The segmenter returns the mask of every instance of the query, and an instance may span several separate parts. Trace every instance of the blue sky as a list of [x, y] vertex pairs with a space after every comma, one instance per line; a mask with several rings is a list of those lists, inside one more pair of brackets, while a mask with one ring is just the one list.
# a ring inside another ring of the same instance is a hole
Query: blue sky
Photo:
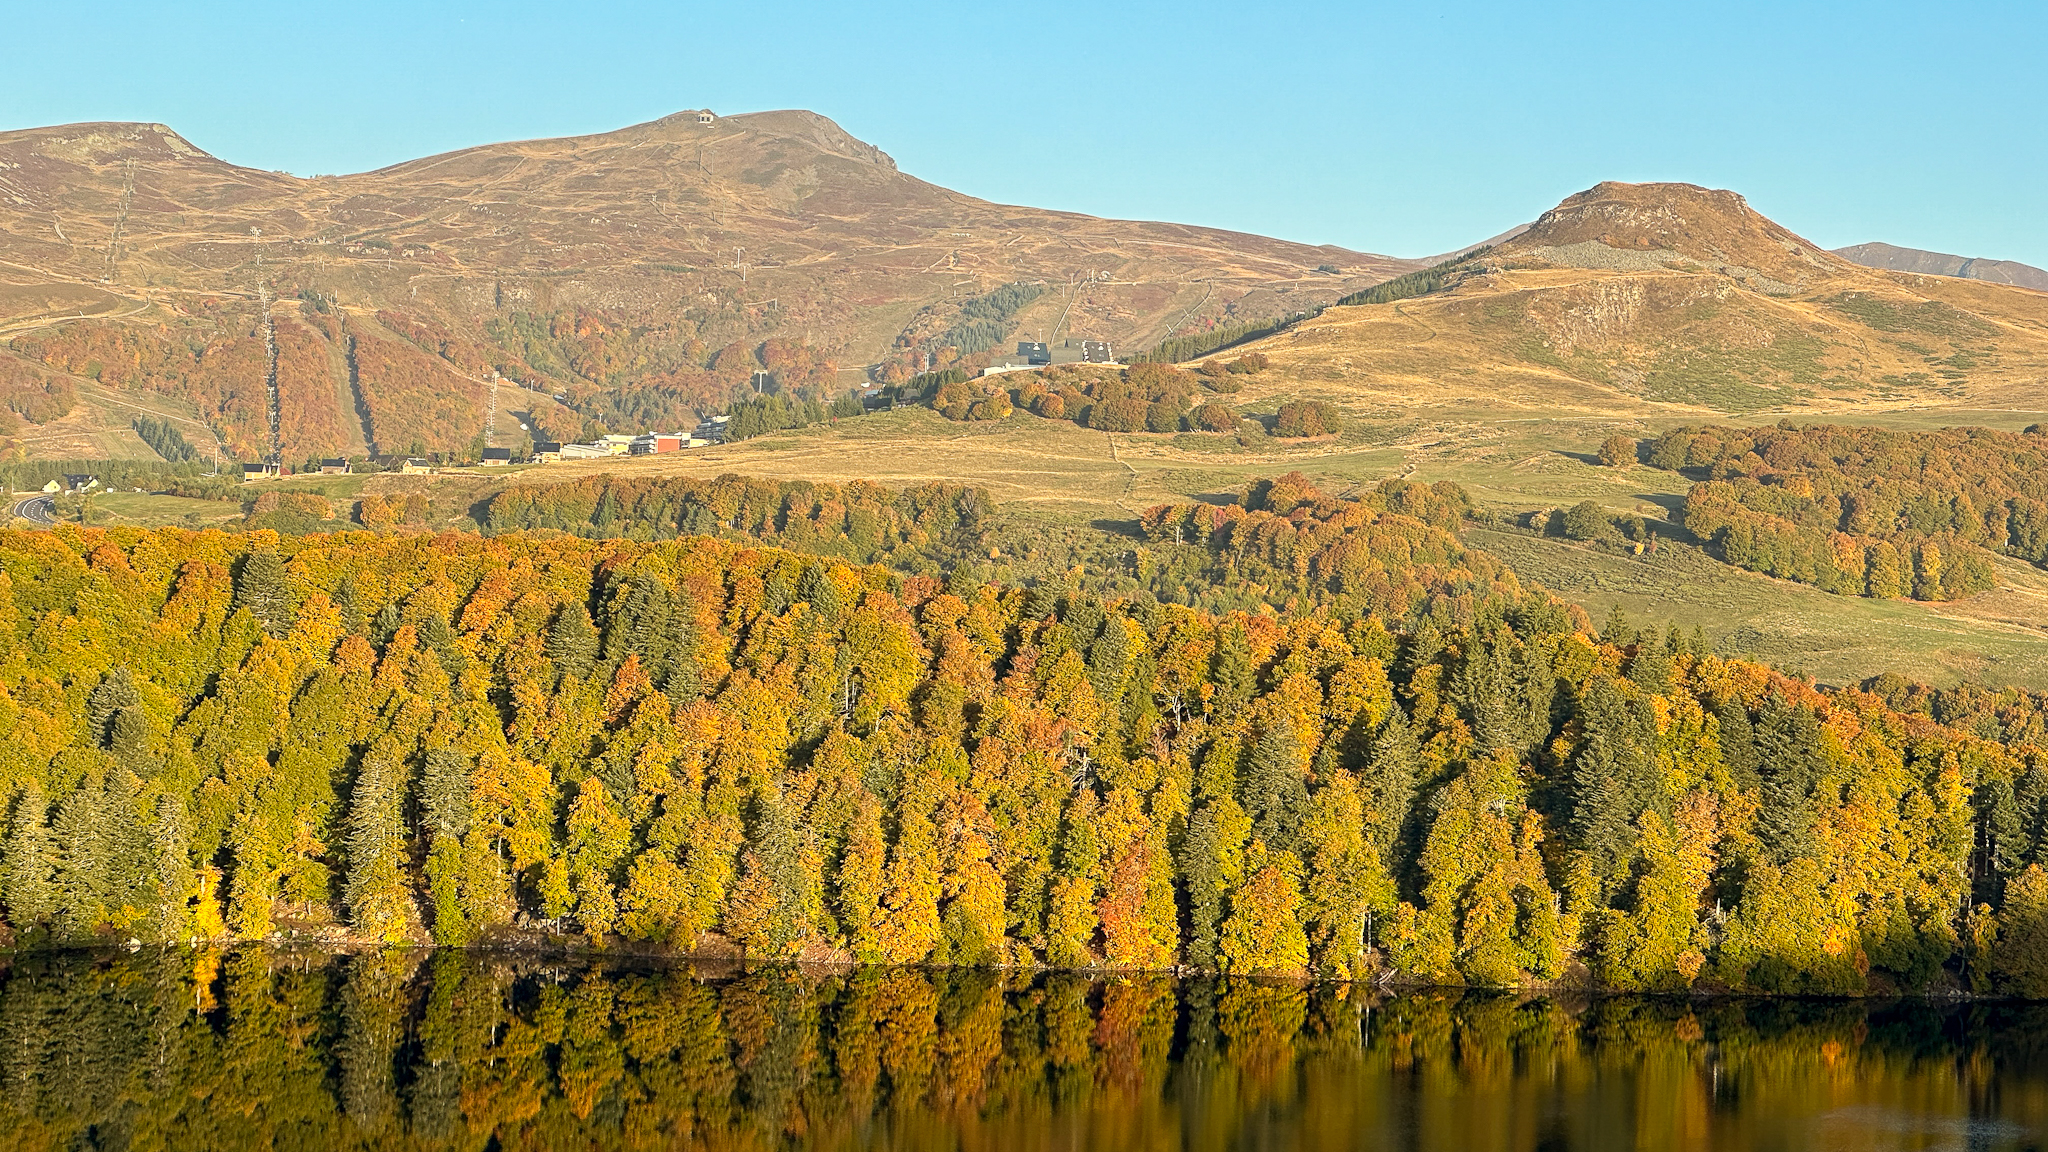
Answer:
[[1602, 179], [1685, 181], [1740, 190], [1756, 208], [1828, 247], [1870, 240], [2048, 266], [2048, 3], [1507, 3], [1043, 4], [569, 3], [129, 4], [21, 5], [7, 17], [11, 47], [0, 73], [0, 129], [89, 120], [161, 120], [224, 160], [305, 174], [361, 170], [476, 143], [604, 130], [703, 105], [722, 113], [790, 107], [812, 108], [891, 153], [908, 173], [987, 199], [1111, 215], [1186, 221], [1401, 255], [1427, 255], [1485, 238]]

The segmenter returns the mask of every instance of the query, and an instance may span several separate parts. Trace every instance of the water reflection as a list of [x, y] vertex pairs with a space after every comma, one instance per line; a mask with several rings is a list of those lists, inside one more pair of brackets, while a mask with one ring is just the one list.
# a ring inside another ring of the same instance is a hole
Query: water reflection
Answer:
[[822, 1149], [985, 1150], [1347, 1149], [2017, 1149], [2041, 1147], [2048, 1128], [2048, 1008], [2016, 1005], [1625, 999], [1587, 1001], [1435, 993], [1376, 998], [1360, 988], [944, 970], [598, 966], [449, 952], [327, 957], [248, 950], [227, 954], [68, 955], [17, 960], [0, 988], [0, 1131], [18, 1148]]

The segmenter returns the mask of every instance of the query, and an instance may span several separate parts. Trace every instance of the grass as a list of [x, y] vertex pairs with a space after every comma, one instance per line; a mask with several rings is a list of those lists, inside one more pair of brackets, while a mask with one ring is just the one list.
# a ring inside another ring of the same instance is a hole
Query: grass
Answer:
[[[1636, 557], [1531, 534], [1475, 528], [1467, 532], [1469, 542], [1503, 557], [1518, 573], [1585, 607], [1597, 625], [1617, 605], [1635, 621], [1703, 628], [1721, 654], [1755, 657], [1833, 684], [1853, 683], [1888, 670], [1916, 680], [1945, 685], [1964, 680], [2048, 689], [2048, 630], [2006, 619], [1984, 617], [1984, 604], [1937, 605], [1834, 596], [1812, 588], [1730, 568], [1695, 548], [1666, 542], [1655, 554]], [[2014, 614], [2028, 610], [2035, 598], [2023, 591], [2018, 602], [1997, 605]]]

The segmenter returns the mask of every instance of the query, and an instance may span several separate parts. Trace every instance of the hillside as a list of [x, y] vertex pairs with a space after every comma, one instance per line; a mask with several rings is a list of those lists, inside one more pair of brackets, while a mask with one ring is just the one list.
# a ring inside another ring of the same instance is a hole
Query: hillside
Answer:
[[[772, 546], [845, 543], [853, 552], [971, 529], [972, 505], [883, 490], [782, 491], [780, 528], [759, 541], [357, 533], [307, 536], [81, 529], [0, 535], [6, 795], [4, 946], [24, 951], [180, 941], [573, 946], [776, 960], [1308, 976], [1387, 983], [1887, 996], [1915, 990], [2043, 995], [2036, 931], [2048, 892], [2043, 698], [2023, 692], [1933, 691], [1893, 674], [1841, 691], [1707, 652], [1698, 633], [1590, 621], [1455, 537], [1455, 493], [1394, 482], [1351, 502], [1286, 476], [1180, 525], [1208, 538], [1157, 542], [1252, 578], [1301, 571], [1371, 613], [1205, 611], [1152, 597], [997, 582], [958, 566], [941, 580]], [[694, 492], [707, 519], [775, 512], [737, 483]]]
[[1970, 258], [1873, 242], [1833, 250], [1836, 255], [1868, 267], [1928, 275], [1940, 275], [2020, 286], [2048, 292], [2048, 271], [2015, 261]]
[[1456, 409], [1468, 416], [1586, 415], [1635, 419], [1776, 411], [1863, 413], [1905, 408], [2039, 408], [2048, 385], [2048, 294], [1975, 281], [1867, 269], [1821, 248], [1752, 210], [1737, 194], [1685, 185], [1606, 183], [1567, 199], [1528, 229], [1451, 266], [1440, 291], [1388, 303], [1339, 307], [1249, 347], [1268, 355], [1280, 371], [1264, 374], [1237, 400], [1258, 402], [1282, 395], [1314, 395], [1356, 408]]
[[[718, 405], [764, 368], [792, 389], [833, 390], [872, 371], [883, 380], [1028, 335], [1138, 346], [1209, 323], [1306, 311], [1415, 266], [1414, 262], [1205, 228], [1114, 220], [989, 203], [909, 177], [884, 153], [813, 113], [788, 111], [709, 119], [692, 112], [596, 136], [487, 145], [356, 175], [305, 178], [241, 168], [208, 155], [160, 124], [83, 124], [0, 134], [0, 339], [0, 382], [10, 398], [100, 381], [165, 414], [204, 423], [245, 460], [272, 449], [266, 307], [275, 339], [279, 441], [285, 460], [348, 450], [458, 449], [479, 434], [492, 370], [564, 399], [575, 412], [558, 411], [545, 397], [500, 391], [501, 408], [574, 435], [584, 418], [686, 420], [688, 408]], [[80, 391], [75, 413], [38, 411], [18, 446], [41, 456], [123, 445], [130, 412]]]

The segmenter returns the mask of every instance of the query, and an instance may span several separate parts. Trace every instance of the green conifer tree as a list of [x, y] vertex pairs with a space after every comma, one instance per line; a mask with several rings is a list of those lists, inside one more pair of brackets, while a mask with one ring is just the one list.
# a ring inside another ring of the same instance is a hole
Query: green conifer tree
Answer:
[[266, 549], [250, 553], [244, 559], [234, 578], [233, 609], [247, 609], [267, 634], [275, 638], [284, 637], [291, 626], [293, 613], [282, 558], [272, 551]]
[[191, 922], [189, 904], [194, 892], [194, 876], [189, 853], [186, 806], [178, 796], [167, 792], [158, 796], [152, 837], [155, 851], [154, 878], [157, 890], [154, 921], [152, 925], [154, 940], [177, 943], [188, 938]]
[[354, 927], [361, 935], [393, 944], [409, 938], [416, 915], [405, 876], [406, 848], [404, 809], [407, 770], [402, 754], [388, 743], [381, 742], [366, 752], [349, 801], [347, 844], [348, 865], [344, 897]]
[[1182, 845], [1180, 866], [1188, 926], [1187, 958], [1192, 965], [1213, 970], [1218, 963], [1219, 927], [1222, 919], [1224, 886], [1218, 860], [1221, 844], [1212, 806], [1205, 803], [1192, 813]]
[[1267, 725], [1249, 759], [1240, 786], [1240, 802], [1253, 821], [1253, 837], [1275, 852], [1294, 851], [1298, 845], [1301, 825], [1307, 813], [1308, 797], [1305, 765], [1298, 740], [1290, 724], [1282, 720]]
[[56, 846], [48, 821], [48, 803], [39, 785], [32, 781], [25, 785], [16, 799], [5, 848], [4, 874], [0, 874], [0, 897], [6, 901], [8, 917], [19, 939], [50, 926], [58, 910], [60, 896], [56, 883]]

